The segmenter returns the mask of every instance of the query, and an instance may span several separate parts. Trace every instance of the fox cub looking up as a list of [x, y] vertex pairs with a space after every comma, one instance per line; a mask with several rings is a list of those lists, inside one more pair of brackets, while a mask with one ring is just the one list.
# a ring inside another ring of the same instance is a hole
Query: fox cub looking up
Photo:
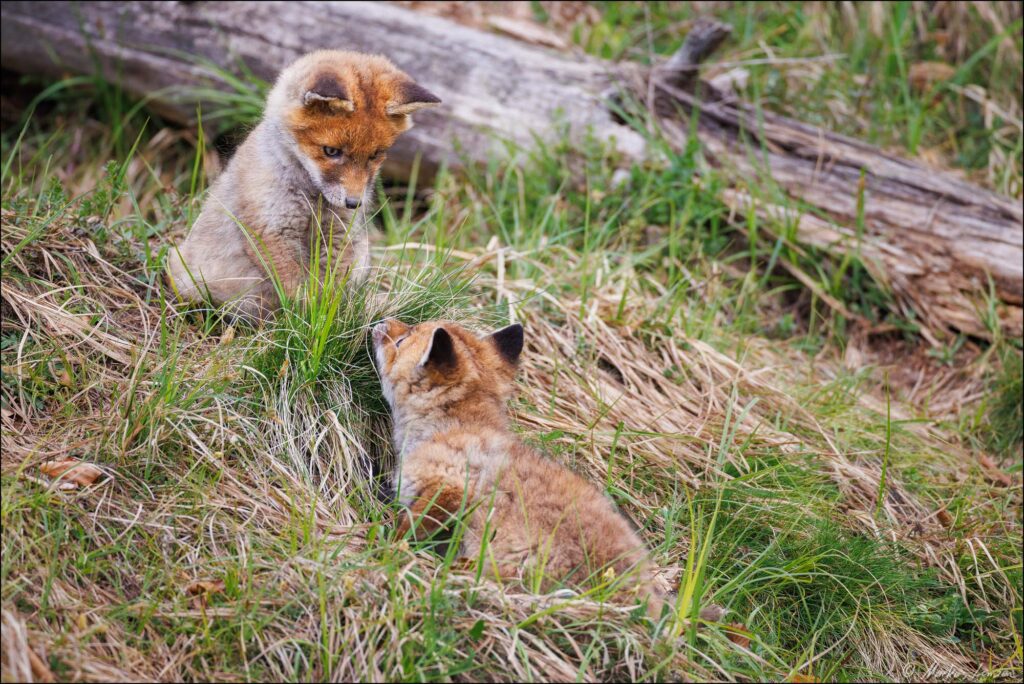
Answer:
[[267, 272], [275, 273], [289, 297], [308, 277], [314, 238], [320, 241], [321, 282], [326, 272], [328, 243], [334, 255], [331, 266], [340, 268], [338, 279], [360, 281], [369, 265], [366, 205], [383, 158], [398, 136], [412, 126], [409, 114], [441, 102], [384, 57], [328, 50], [310, 53], [283, 70], [268, 96], [264, 116], [239, 149], [214, 185], [187, 239], [170, 255], [168, 269], [172, 284], [182, 299], [198, 302], [208, 294], [215, 304], [229, 303], [235, 314], [264, 319], [279, 307], [278, 294]]
[[571, 580], [577, 582], [606, 573], [609, 567], [647, 600], [652, 617], [660, 614], [663, 597], [654, 585], [646, 548], [631, 526], [596, 487], [522, 443], [510, 430], [506, 408], [523, 344], [523, 327], [515, 324], [482, 338], [452, 322], [431, 322], [410, 326], [390, 318], [374, 327], [372, 334], [374, 350], [385, 396], [393, 411], [393, 438], [399, 465], [395, 478], [399, 501], [408, 508], [399, 526], [403, 533], [413, 526], [417, 537], [430, 536], [462, 511], [465, 530], [459, 554], [467, 560], [478, 558], [486, 534], [485, 571], [509, 579]]

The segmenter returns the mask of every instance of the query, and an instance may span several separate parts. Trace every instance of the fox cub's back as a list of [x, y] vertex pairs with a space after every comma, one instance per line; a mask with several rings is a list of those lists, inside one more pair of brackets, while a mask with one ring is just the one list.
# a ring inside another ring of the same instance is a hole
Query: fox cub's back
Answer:
[[632, 527], [598, 488], [568, 469], [548, 459], [520, 441], [509, 427], [506, 408], [523, 344], [523, 328], [515, 324], [483, 338], [452, 322], [432, 322], [411, 326], [389, 319], [373, 330], [375, 354], [385, 395], [393, 409], [395, 447], [400, 459], [396, 477], [399, 499], [409, 510], [402, 523], [403, 530], [413, 526], [418, 537], [433, 533], [459, 515], [465, 522], [461, 555], [476, 559], [487, 544], [488, 566], [507, 578], [578, 582], [592, 577], [619, 577], [643, 594], [652, 612], [660, 611], [661, 595], [654, 585], [645, 547]]

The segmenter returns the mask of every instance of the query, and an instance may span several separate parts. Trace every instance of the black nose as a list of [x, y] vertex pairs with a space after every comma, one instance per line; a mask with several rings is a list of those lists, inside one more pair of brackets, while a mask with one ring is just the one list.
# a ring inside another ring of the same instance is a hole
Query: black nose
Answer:
[[345, 202], [345, 206], [350, 209], [356, 209], [360, 204], [360, 200], [357, 198], [346, 198]]

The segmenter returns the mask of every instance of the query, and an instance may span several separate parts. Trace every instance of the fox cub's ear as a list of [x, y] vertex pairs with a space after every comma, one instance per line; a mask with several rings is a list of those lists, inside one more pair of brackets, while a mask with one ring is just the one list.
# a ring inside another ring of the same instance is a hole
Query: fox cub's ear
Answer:
[[490, 335], [490, 338], [503, 358], [513, 365], [517, 363], [524, 345], [524, 330], [521, 324], [516, 323], [499, 330]]
[[335, 77], [325, 74], [320, 76], [312, 87], [303, 94], [303, 105], [307, 107], [325, 105], [332, 110], [350, 112], [354, 111], [354, 104], [349, 98], [342, 84]]
[[398, 86], [395, 99], [386, 106], [386, 113], [390, 116], [400, 116], [410, 114], [421, 109], [439, 105], [442, 100], [418, 84], [411, 81], [405, 81]]
[[431, 340], [419, 363], [419, 367], [428, 367], [440, 370], [448, 370], [455, 367], [457, 360], [453, 341], [449, 333], [443, 328], [439, 327], [434, 330]]

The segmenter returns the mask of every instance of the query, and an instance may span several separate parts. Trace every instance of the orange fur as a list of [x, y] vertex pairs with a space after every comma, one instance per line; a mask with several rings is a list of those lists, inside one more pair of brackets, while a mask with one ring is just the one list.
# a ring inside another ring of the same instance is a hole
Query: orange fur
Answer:
[[609, 570], [647, 599], [651, 615], [658, 616], [664, 597], [656, 587], [646, 549], [636, 532], [598, 489], [578, 475], [544, 457], [521, 442], [509, 428], [505, 403], [511, 394], [522, 341], [522, 328], [514, 325], [483, 338], [452, 322], [428, 322], [413, 327], [391, 319], [374, 327], [373, 340], [383, 388], [393, 410], [395, 446], [400, 460], [396, 478], [398, 498], [409, 509], [398, 529], [403, 533], [413, 528], [417, 537], [429, 536], [458, 517], [464, 528], [461, 555], [474, 560], [482, 554], [487, 568], [505, 579], [541, 579], [541, 585], [603, 577]]
[[[178, 295], [186, 301], [201, 302], [208, 293], [214, 304], [230, 304], [238, 315], [265, 319], [279, 306], [278, 293], [267, 272], [275, 272], [289, 297], [307, 280], [313, 247], [319, 244], [321, 272], [315, 275], [324, 284], [328, 267], [338, 272], [334, 282], [361, 282], [369, 267], [367, 206], [377, 172], [398, 135], [411, 126], [410, 113], [441, 102], [385, 58], [350, 52], [326, 50], [308, 54], [283, 70], [269, 95], [263, 119], [247, 138], [214, 185], [188, 237], [168, 258], [168, 276]], [[328, 243], [333, 251], [329, 260], [325, 254]]]
[[[306, 106], [294, 109], [287, 117], [287, 123], [302, 152], [316, 163], [324, 177], [340, 181], [349, 196], [361, 196], [370, 180], [375, 176], [385, 158], [385, 152], [393, 145], [396, 138], [411, 126], [408, 116], [391, 116], [386, 111], [389, 105], [401, 100], [403, 84], [411, 81], [386, 58], [358, 53], [337, 53], [330, 61], [325, 60], [308, 69], [301, 82], [303, 91], [309, 92], [324, 80], [337, 85], [346, 96], [344, 101], [351, 103], [344, 108], [326, 106]], [[324, 146], [343, 150], [343, 156], [335, 159], [324, 156]]]

